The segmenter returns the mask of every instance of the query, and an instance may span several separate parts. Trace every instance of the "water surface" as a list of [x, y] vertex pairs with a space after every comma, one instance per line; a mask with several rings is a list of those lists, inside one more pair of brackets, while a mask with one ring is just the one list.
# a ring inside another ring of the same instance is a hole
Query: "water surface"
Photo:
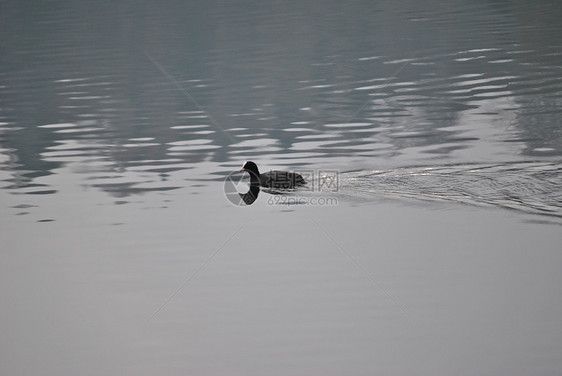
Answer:
[[[2, 331], [0, 366], [2, 374], [306, 374], [503, 374], [558, 374], [562, 368], [558, 354], [562, 348], [560, 289], [562, 110], [562, 6], [557, 2], [458, 1], [446, 3], [381, 2], [171, 2], [82, 3], [59, 1], [37, 4], [8, 1], [0, 4], [0, 204]], [[309, 175], [309, 187], [284, 196], [262, 192], [253, 206], [239, 207], [226, 200], [224, 180], [247, 160], [254, 160], [263, 169], [293, 169]], [[326, 185], [325, 176], [337, 176], [336, 185]]]

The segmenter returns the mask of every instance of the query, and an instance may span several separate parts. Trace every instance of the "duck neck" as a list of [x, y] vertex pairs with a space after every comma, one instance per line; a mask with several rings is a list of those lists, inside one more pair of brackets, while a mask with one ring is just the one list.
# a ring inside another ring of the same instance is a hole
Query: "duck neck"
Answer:
[[259, 172], [248, 171], [250, 176], [250, 184], [259, 186], [260, 184], [260, 179]]

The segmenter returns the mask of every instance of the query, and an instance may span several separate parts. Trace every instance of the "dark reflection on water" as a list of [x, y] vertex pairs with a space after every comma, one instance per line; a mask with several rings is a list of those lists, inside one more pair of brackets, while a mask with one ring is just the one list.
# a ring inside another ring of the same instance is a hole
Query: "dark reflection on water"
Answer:
[[[122, 3], [89, 4], [65, 1], [34, 4], [8, 1], [1, 5], [2, 23], [0, 89], [0, 165], [8, 174], [0, 186], [12, 192], [55, 195], [58, 191], [40, 180], [67, 165], [89, 185], [119, 197], [150, 191], [180, 188], [168, 179], [175, 174], [187, 180], [221, 179], [238, 162], [251, 158], [275, 165], [360, 167], [371, 168], [378, 165], [413, 166], [422, 161], [439, 166], [451, 163], [547, 160], [555, 166], [562, 152], [560, 133], [562, 114], [562, 5], [558, 2], [453, 2], [446, 6], [397, 3], [286, 2]], [[486, 202], [488, 191], [477, 193]]]

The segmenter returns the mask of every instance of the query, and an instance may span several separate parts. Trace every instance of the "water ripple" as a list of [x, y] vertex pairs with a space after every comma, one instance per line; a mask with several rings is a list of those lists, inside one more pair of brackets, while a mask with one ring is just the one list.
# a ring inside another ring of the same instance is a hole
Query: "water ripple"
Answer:
[[[272, 24], [261, 30], [268, 35], [249, 46], [231, 44], [239, 40], [227, 31], [244, 29], [247, 25], [220, 10], [225, 29], [213, 30], [199, 54], [144, 46], [155, 61], [111, 38], [100, 40], [99, 48], [83, 49], [83, 42], [98, 35], [53, 10], [46, 31], [55, 32], [46, 46], [31, 35], [14, 33], [2, 59], [8, 69], [0, 73], [0, 163], [3, 186], [30, 191], [32, 184], [44, 184], [40, 190], [57, 190], [40, 178], [57, 174], [65, 165], [81, 174], [96, 176], [134, 172], [139, 182], [144, 181], [141, 173], [165, 175], [190, 171], [185, 178], [200, 179], [204, 169], [210, 177], [223, 163], [239, 163], [249, 158], [274, 164], [289, 160], [293, 165], [308, 166], [389, 163], [396, 165], [493, 160], [506, 155], [523, 159], [561, 157], [560, 120], [562, 116], [562, 56], [559, 39], [561, 25], [550, 17], [549, 6], [535, 7], [479, 4], [452, 7], [409, 9], [373, 13], [330, 34], [315, 21], [300, 23], [299, 38], [278, 38], [289, 30], [280, 21], [267, 18]], [[379, 32], [365, 33], [364, 27], [382, 27], [394, 36], [390, 39]], [[74, 25], [81, 33], [63, 33], [64, 25]], [[134, 173], [122, 187], [134, 184]], [[336, 25], [349, 20], [329, 18]], [[533, 17], [526, 17], [525, 9], [532, 11]], [[348, 39], [355, 32], [362, 37]], [[155, 68], [155, 62], [167, 73]]]
[[382, 197], [404, 198], [422, 200], [453, 202], [481, 206], [492, 206], [516, 210], [532, 214], [538, 214], [562, 218], [562, 192], [559, 188], [562, 184], [562, 165], [558, 163], [538, 162], [508, 162], [496, 164], [462, 164], [410, 167], [379, 171], [359, 171], [342, 174], [340, 178], [342, 192], [351, 195], [368, 195]]

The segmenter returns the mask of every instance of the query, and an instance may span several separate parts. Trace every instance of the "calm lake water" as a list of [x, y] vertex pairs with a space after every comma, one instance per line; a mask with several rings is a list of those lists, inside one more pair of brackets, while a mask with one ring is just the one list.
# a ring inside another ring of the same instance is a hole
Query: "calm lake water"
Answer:
[[[0, 374], [19, 375], [559, 375], [562, 371], [562, 22], [562, 5], [559, 1], [341, 2], [332, 1], [240, 2], [54, 1], [34, 3], [8, 0], [0, 3], [0, 331]], [[282, 195], [264, 191], [250, 207], [230, 202], [247, 188], [247, 177], [238, 171], [246, 160], [254, 160], [262, 170], [279, 169], [300, 171], [310, 183], [305, 188]]]

